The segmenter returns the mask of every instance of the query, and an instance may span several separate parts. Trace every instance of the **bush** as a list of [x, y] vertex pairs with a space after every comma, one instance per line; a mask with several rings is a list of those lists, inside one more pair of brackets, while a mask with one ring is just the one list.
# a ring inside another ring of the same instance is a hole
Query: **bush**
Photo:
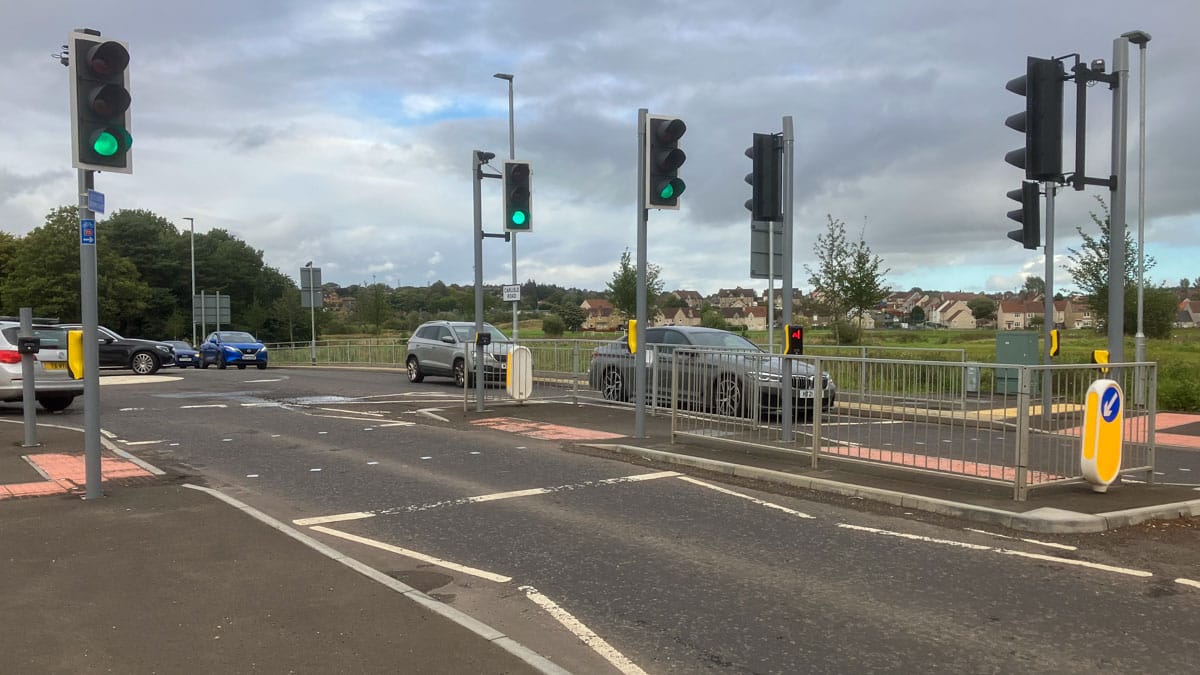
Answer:
[[862, 328], [857, 324], [844, 319], [837, 319], [834, 323], [833, 329], [837, 344], [842, 345], [852, 345], [860, 343], [862, 335]]
[[557, 338], [562, 337], [565, 331], [565, 321], [556, 315], [546, 315], [542, 321], [542, 326], [543, 334], [547, 337]]

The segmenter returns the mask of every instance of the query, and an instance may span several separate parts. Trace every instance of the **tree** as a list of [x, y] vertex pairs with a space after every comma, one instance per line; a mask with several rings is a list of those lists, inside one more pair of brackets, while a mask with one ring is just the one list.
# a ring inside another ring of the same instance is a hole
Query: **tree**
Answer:
[[863, 314], [888, 296], [889, 290], [884, 284], [884, 277], [891, 269], [880, 271], [881, 259], [873, 254], [867, 245], [861, 230], [858, 242], [850, 243], [846, 237], [844, 223], [828, 214], [827, 231], [818, 237], [813, 251], [818, 261], [816, 272], [806, 264], [805, 269], [810, 275], [809, 281], [822, 302], [833, 310], [835, 338], [838, 329], [836, 319], [852, 316], [861, 323]]
[[1034, 299], [1038, 297], [1043, 297], [1046, 291], [1046, 287], [1044, 279], [1035, 275], [1031, 275], [1026, 278], [1022, 289], [1022, 293], [1025, 299], [1030, 300]]
[[[1088, 303], [1102, 323], [1106, 321], [1108, 309], [1108, 274], [1110, 235], [1110, 212], [1102, 198], [1096, 197], [1103, 212], [1103, 219], [1093, 212], [1088, 214], [1099, 229], [1099, 236], [1095, 236], [1084, 231], [1083, 226], [1075, 227], [1083, 242], [1081, 249], [1068, 248], [1070, 263], [1066, 269], [1080, 289], [1087, 297]], [[1138, 250], [1128, 227], [1125, 232], [1124, 288], [1127, 294], [1130, 287], [1137, 288]], [[1151, 256], [1145, 256], [1144, 269], [1148, 271], [1154, 267], [1157, 261]], [[1125, 321], [1125, 333], [1130, 334], [1136, 333], [1136, 324]], [[1147, 280], [1143, 279], [1144, 286], [1150, 286]], [[1130, 303], [1125, 302], [1127, 313]]]
[[563, 322], [565, 330], [576, 332], [581, 330], [583, 322], [586, 320], [586, 315], [578, 304], [559, 304], [555, 310], [557, 315]]
[[923, 323], [926, 319], [926, 315], [924, 309], [919, 306], [914, 306], [910, 313], [910, 321], [915, 324]]
[[551, 314], [544, 317], [542, 321], [542, 328], [543, 332], [546, 337], [562, 337], [565, 331], [565, 325], [562, 319], [555, 315]]
[[996, 304], [992, 299], [985, 297], [977, 297], [967, 301], [967, 306], [971, 310], [973, 318], [979, 321], [994, 321], [996, 318]]
[[[619, 267], [614, 273], [612, 279], [607, 285], [612, 304], [627, 317], [636, 317], [637, 297], [637, 271], [631, 262], [630, 249], [625, 249], [621, 256]], [[659, 266], [648, 263], [646, 269], [646, 297], [647, 317], [653, 316], [656, 309], [656, 300], [663, 291], [663, 282], [659, 279], [660, 271]]]

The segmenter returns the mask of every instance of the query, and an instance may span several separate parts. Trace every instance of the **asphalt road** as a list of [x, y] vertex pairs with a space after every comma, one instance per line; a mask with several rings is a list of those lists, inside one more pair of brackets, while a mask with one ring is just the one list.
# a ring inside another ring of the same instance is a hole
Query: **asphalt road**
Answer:
[[[323, 369], [165, 371], [149, 381], [104, 377], [102, 425], [125, 449], [165, 468], [192, 474], [376, 567], [463, 609], [575, 672], [1097, 672], [1193, 672], [1200, 647], [1200, 589], [1175, 582], [1176, 577], [1200, 578], [1200, 531], [1185, 523], [1097, 535], [1020, 540], [1024, 535], [800, 493], [782, 494], [752, 485], [734, 485], [565, 450], [560, 443], [465, 424], [461, 392], [442, 380], [410, 385], [401, 373]], [[82, 410], [74, 406], [56, 422], [82, 424]]]

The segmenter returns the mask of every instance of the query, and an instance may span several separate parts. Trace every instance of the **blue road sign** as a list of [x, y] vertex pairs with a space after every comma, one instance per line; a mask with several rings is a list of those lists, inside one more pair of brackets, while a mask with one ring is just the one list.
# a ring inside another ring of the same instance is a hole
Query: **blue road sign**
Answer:
[[87, 195], [88, 209], [98, 213], [105, 213], [105, 196], [104, 194], [94, 190], [88, 190]]
[[95, 245], [96, 241], [95, 230], [95, 219], [81, 219], [80, 223], [81, 245]]
[[1114, 387], [1110, 387], [1105, 390], [1101, 398], [1100, 406], [1101, 414], [1105, 422], [1112, 423], [1120, 411], [1120, 391]]

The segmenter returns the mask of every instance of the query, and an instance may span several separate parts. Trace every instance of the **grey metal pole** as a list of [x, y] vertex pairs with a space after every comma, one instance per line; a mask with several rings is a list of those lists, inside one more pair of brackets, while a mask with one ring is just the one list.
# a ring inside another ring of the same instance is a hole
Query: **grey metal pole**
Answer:
[[[22, 394], [24, 429], [24, 442], [23, 447], [34, 447], [38, 445], [37, 438], [35, 374], [34, 369], [34, 355], [24, 353], [21, 357], [22, 383]], [[32, 314], [32, 308], [22, 306], [19, 310], [19, 337], [33, 337]]]
[[[782, 203], [784, 219], [783, 246], [783, 296], [782, 301], [785, 323], [790, 323], [793, 315], [793, 271], [794, 227], [793, 206], [794, 136], [792, 115], [782, 117], [783, 132], [782, 191]], [[782, 365], [781, 390], [781, 435], [784, 442], [793, 441], [792, 362], [785, 354]], [[822, 414], [820, 401], [813, 400], [813, 412], [814, 418]], [[814, 377], [820, 378], [821, 373], [817, 372]]]
[[205, 291], [201, 290], [200, 295], [201, 300], [200, 304], [201, 310], [201, 332], [206, 334], [207, 330], [206, 303]]
[[[496, 73], [493, 77], [508, 81], [509, 146], [509, 160], [515, 160], [515, 133], [514, 110], [514, 74]], [[517, 232], [510, 232], [511, 248], [511, 258], [512, 284], [518, 284], [517, 267]], [[519, 338], [519, 300], [512, 303], [512, 338], [514, 342]]]
[[195, 301], [195, 290], [196, 286], [195, 263], [194, 218], [190, 217], [184, 217], [183, 219], [188, 220], [190, 225], [191, 253], [191, 302], [189, 303], [191, 307], [192, 344], [195, 348], [197, 341], [196, 323], [194, 307]]
[[[101, 468], [99, 373], [97, 263], [96, 244], [80, 244], [81, 284], [81, 316], [83, 327], [84, 385], [85, 499], [96, 499], [103, 496], [101, 485]], [[94, 214], [87, 206], [87, 191], [93, 187], [94, 173], [89, 170], [77, 170], [79, 193], [79, 215], [81, 222], [85, 220], [94, 222]]]
[[[475, 293], [474, 298], [475, 334], [482, 332], [484, 307], [483, 298], [483, 236], [481, 194], [481, 168], [484, 162], [479, 151], [475, 149], [472, 153], [472, 175], [474, 218], [473, 243], [474, 247], [474, 271]], [[476, 345], [475, 367], [476, 371], [476, 412], [484, 412], [483, 379], [483, 345]]]
[[[1057, 185], [1054, 181], [1044, 181], [1046, 196], [1045, 236], [1045, 281], [1043, 335], [1044, 353], [1044, 363], [1047, 367], [1053, 362], [1050, 353], [1051, 343], [1051, 331], [1055, 326], [1053, 293], [1055, 200]], [[1042, 370], [1042, 428], [1047, 429], [1052, 408], [1051, 386], [1052, 382], [1052, 371], [1047, 368]]]
[[646, 284], [645, 271], [647, 260], [647, 223], [648, 211], [645, 207], [646, 201], [646, 142], [648, 109], [641, 107], [638, 111], [638, 132], [637, 136], [638, 150], [637, 185], [637, 247], [636, 318], [639, 344], [634, 358], [635, 400], [635, 438], [645, 438], [646, 372], [647, 363], [645, 343], [647, 306], [646, 305]]
[[315, 301], [316, 285], [311, 261], [305, 266], [309, 269], [308, 280], [310, 307], [310, 355], [311, 365], [317, 365], [316, 348], [315, 309]]
[[1124, 315], [1126, 206], [1126, 159], [1128, 92], [1128, 38], [1119, 37], [1113, 40], [1113, 72], [1117, 77], [1117, 90], [1113, 97], [1112, 130], [1112, 167], [1115, 183], [1111, 192], [1108, 300], [1107, 335], [1110, 362], [1119, 363], [1124, 362], [1123, 341]]
[[[1145, 160], [1146, 76], [1146, 46], [1151, 37], [1141, 30], [1124, 36], [1139, 46], [1139, 146], [1138, 227], [1138, 270], [1137, 331], [1135, 337], [1135, 360], [1140, 363], [1146, 360], [1146, 339], [1143, 320], [1144, 308], [1144, 232], [1145, 210]], [[1139, 405], [1144, 405], [1146, 401], [1146, 370], [1138, 367], [1135, 385], [1134, 402]]]

